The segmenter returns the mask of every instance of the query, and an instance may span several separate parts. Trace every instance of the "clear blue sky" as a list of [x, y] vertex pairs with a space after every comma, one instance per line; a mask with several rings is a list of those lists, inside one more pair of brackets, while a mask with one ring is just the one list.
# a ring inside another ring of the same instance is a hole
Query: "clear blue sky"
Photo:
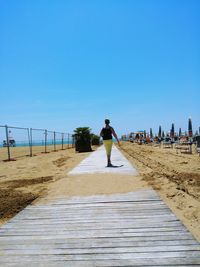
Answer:
[[200, 124], [200, 1], [190, 0], [108, 0], [83, 0], [77, 1], [71, 0], [34, 0], [30, 1], [0, 0], [0, 125], [6, 124], [15, 126], [45, 128], [60, 131], [72, 132], [74, 128], [81, 126], [90, 126], [96, 134], [103, 125], [104, 119], [108, 117], [119, 135], [136, 130], [148, 129], [153, 126], [154, 131], [158, 131], [158, 126], [162, 125], [165, 130], [169, 130], [173, 121], [177, 131], [179, 126], [186, 130], [188, 118], [192, 117], [195, 130]]

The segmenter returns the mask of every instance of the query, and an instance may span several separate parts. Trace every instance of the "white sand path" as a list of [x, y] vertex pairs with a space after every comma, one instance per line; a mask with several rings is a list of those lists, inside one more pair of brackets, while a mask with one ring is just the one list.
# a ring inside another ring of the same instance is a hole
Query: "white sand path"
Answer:
[[104, 146], [102, 146], [95, 151], [93, 152], [86, 158], [77, 166], [69, 172], [69, 175], [89, 174], [96, 173], [112, 173], [130, 175], [137, 175], [137, 171], [136, 170], [132, 165], [118, 149], [117, 149], [115, 145], [113, 145], [111, 159], [112, 163], [114, 167], [106, 167], [107, 160], [105, 151]]

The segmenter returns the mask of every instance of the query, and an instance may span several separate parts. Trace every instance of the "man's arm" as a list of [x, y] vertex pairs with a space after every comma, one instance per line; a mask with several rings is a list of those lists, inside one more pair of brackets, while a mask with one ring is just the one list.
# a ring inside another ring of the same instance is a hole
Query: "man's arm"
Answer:
[[116, 139], [119, 145], [120, 145], [120, 143], [116, 133], [115, 134], [115, 130], [111, 127], [111, 130], [113, 135]]
[[100, 133], [100, 136], [103, 137], [103, 127]]

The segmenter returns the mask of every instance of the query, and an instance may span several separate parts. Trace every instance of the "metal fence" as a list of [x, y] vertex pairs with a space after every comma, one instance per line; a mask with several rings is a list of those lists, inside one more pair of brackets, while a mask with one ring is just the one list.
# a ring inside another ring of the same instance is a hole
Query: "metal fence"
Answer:
[[20, 157], [29, 156], [31, 157], [38, 154], [43, 153], [47, 153], [55, 151], [62, 150], [74, 147], [74, 139], [72, 134], [53, 131], [50, 131], [46, 129], [42, 129], [26, 128], [9, 126], [5, 125], [6, 126], [0, 126], [0, 161], [10, 161]]

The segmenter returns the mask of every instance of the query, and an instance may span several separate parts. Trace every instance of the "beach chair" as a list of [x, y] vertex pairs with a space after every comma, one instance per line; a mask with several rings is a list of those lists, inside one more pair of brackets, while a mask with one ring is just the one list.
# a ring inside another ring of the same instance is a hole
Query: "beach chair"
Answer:
[[171, 138], [167, 137], [162, 141], [163, 148], [173, 148], [173, 142], [172, 142]]
[[179, 150], [182, 154], [183, 153], [192, 154], [192, 142], [185, 141], [181, 141], [175, 144], [176, 152], [177, 154]]
[[200, 155], [200, 135], [198, 136], [196, 136], [196, 143], [197, 145], [196, 150], [199, 155]]

